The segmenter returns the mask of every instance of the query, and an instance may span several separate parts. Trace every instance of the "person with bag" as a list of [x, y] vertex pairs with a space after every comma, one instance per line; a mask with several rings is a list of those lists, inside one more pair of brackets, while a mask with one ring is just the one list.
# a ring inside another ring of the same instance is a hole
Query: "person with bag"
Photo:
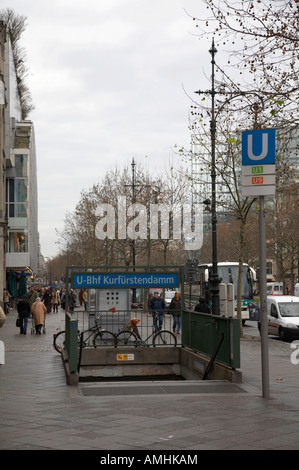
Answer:
[[45, 318], [47, 311], [45, 304], [41, 301], [42, 300], [38, 297], [31, 307], [31, 311], [33, 318], [35, 326], [36, 332], [36, 334], [41, 334], [41, 329], [45, 322]]
[[19, 321], [16, 325], [20, 327], [20, 334], [24, 334], [24, 336], [27, 332], [27, 329], [28, 319], [30, 316], [30, 304], [28, 300], [26, 295], [24, 295], [18, 303], [17, 306], [18, 317]]

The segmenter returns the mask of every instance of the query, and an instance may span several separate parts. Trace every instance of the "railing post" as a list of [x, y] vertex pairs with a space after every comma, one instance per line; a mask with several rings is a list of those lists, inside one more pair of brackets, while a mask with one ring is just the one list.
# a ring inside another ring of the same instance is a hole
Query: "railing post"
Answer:
[[78, 362], [78, 319], [72, 318], [68, 312], [66, 314], [66, 327], [65, 348], [68, 356], [69, 364], [69, 371], [71, 374], [77, 372]]

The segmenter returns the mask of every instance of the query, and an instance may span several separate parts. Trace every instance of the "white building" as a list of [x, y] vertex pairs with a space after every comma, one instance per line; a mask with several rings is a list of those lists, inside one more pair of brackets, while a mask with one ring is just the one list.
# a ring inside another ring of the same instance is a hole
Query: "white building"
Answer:
[[9, 271], [11, 267], [16, 271], [24, 270], [38, 275], [39, 267], [39, 237], [37, 228], [38, 224], [37, 185], [36, 159], [34, 129], [33, 125], [31, 121], [16, 122], [14, 142], [14, 146], [11, 150], [9, 162], [6, 171], [6, 213], [8, 220], [8, 237], [6, 253], [6, 267]]
[[5, 259], [6, 273], [13, 269], [17, 276], [24, 270], [27, 275], [38, 275], [40, 267], [40, 250], [38, 228], [38, 205], [37, 182], [36, 154], [34, 128], [32, 121], [22, 120], [20, 101], [17, 89], [16, 76], [13, 63], [10, 43], [8, 39], [5, 45], [5, 75], [6, 99], [7, 103], [5, 121], [5, 148], [6, 172], [5, 211], [7, 223], [7, 233], [5, 250], [6, 254]]

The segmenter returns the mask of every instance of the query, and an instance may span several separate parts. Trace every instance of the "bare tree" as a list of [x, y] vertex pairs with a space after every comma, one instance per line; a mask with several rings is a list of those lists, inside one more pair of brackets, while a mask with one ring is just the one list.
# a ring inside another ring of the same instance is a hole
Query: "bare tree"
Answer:
[[[150, 205], [160, 203], [164, 205], [186, 201], [185, 187], [183, 183], [183, 174], [173, 182], [171, 178], [151, 177], [139, 166], [136, 171], [134, 202], [132, 198], [130, 167], [126, 167], [123, 171], [118, 170], [107, 172], [102, 182], [87, 190], [81, 191], [81, 197], [73, 213], [66, 214], [64, 230], [59, 234], [63, 253], [67, 253], [75, 259], [79, 260], [81, 264], [132, 265], [134, 252], [134, 261], [136, 265], [145, 264], [149, 265], [154, 259], [156, 264], [166, 264], [168, 252], [172, 251], [174, 246], [177, 251], [178, 243], [170, 238], [164, 239], [159, 226], [158, 235], [154, 240], [150, 236], [149, 224], [150, 218]], [[118, 196], [126, 197], [126, 212], [125, 216], [126, 231], [130, 224], [134, 231], [133, 238], [128, 236], [122, 237], [118, 231], [118, 220], [121, 216], [118, 212]], [[138, 222], [138, 204], [147, 210], [147, 236], [141, 235], [142, 228]], [[115, 216], [115, 226], [112, 234], [109, 234], [109, 228], [104, 216], [105, 208], [111, 210]], [[101, 221], [101, 234], [99, 239], [97, 235], [97, 224]], [[100, 205], [103, 210], [100, 215], [97, 210]], [[129, 216], [127, 210], [131, 205], [132, 211]]]
[[[229, 93], [235, 93], [239, 90], [258, 95], [271, 105], [271, 114], [276, 117], [277, 127], [296, 127], [298, 123], [298, 62], [299, 28], [298, 0], [278, 0], [274, 2], [270, 0], [215, 0], [202, 0], [208, 9], [202, 10], [200, 16], [193, 16], [199, 37], [213, 35], [222, 51], [227, 50], [227, 59], [226, 70], [232, 73], [233, 79], [226, 74], [227, 80], [225, 91]], [[239, 75], [235, 74], [238, 69]]]
[[26, 52], [24, 48], [20, 46], [20, 41], [22, 33], [26, 30], [26, 17], [19, 15], [9, 8], [0, 11], [0, 19], [3, 21], [7, 28], [9, 38], [11, 43], [13, 60], [17, 79], [17, 87], [21, 105], [22, 119], [25, 120], [34, 108], [32, 101], [31, 93], [26, 81], [28, 74], [28, 68], [26, 64]]

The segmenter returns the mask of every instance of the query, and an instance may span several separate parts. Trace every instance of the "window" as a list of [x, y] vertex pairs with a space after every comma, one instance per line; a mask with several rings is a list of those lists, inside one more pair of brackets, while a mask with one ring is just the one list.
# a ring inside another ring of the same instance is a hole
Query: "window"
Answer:
[[27, 233], [23, 232], [16, 231], [14, 232], [9, 232], [9, 252], [19, 252], [17, 253], [24, 252], [28, 252], [28, 238]]
[[278, 315], [276, 307], [273, 303], [271, 306], [271, 308], [270, 315], [275, 318], [278, 318]]
[[28, 178], [8, 178], [6, 184], [6, 217], [20, 217], [24, 218], [28, 217]]
[[15, 172], [16, 177], [28, 177], [28, 155], [15, 155], [15, 168], [16, 174]]

